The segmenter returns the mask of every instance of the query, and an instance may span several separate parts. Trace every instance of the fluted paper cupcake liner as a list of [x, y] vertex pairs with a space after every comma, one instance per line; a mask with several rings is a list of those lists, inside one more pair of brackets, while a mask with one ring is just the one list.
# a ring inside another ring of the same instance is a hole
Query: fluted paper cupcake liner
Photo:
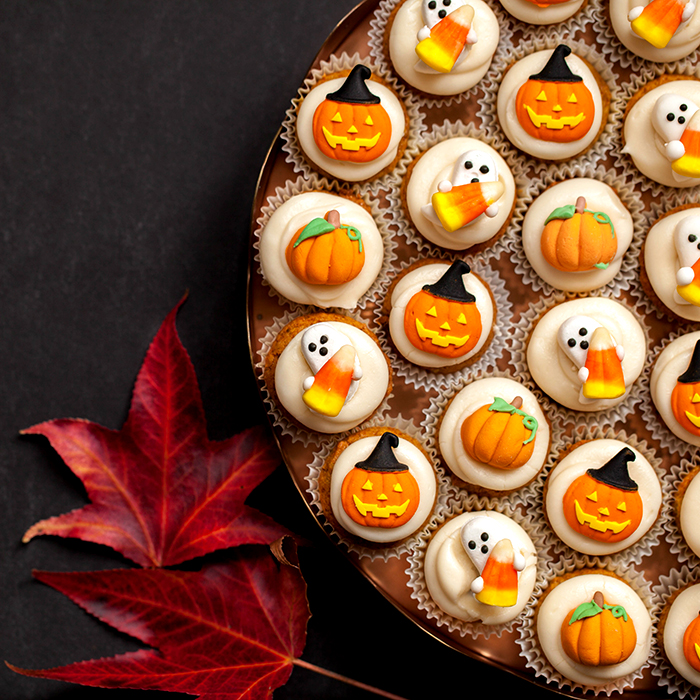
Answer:
[[533, 24], [512, 15], [506, 10], [507, 22], [513, 33], [521, 33], [526, 36], [535, 36], [544, 40], [550, 32], [555, 31], [562, 37], [573, 36], [578, 33], [583, 33], [589, 25], [595, 21], [597, 16], [596, 12], [598, 8], [592, 0], [587, 0], [572, 16], [559, 22], [552, 22], [548, 24]]

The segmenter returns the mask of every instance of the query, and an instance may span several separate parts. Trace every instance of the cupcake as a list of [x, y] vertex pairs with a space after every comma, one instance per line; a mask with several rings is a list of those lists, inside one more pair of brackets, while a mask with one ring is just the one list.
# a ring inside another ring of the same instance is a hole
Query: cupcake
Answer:
[[423, 527], [433, 513], [437, 492], [436, 476], [430, 457], [415, 439], [398, 429], [374, 427], [356, 432], [338, 444], [323, 465], [319, 479], [320, 501], [325, 516], [334, 528], [353, 541], [363, 545], [384, 547], [404, 541]]
[[553, 668], [566, 679], [587, 688], [601, 689], [634, 675], [648, 662], [652, 638], [652, 619], [646, 605], [632, 587], [622, 579], [603, 569], [583, 569], [554, 579], [544, 597], [539, 601], [536, 613], [536, 630], [539, 647]]
[[587, 555], [606, 556], [621, 551], [636, 543], [649, 531], [659, 516], [662, 500], [662, 492], [659, 479], [652, 465], [640, 451], [617, 439], [595, 439], [574, 444], [554, 466], [545, 483], [544, 500], [545, 517], [554, 532], [563, 542], [576, 551]]
[[506, 162], [493, 148], [477, 139], [466, 137], [456, 137], [441, 141], [420, 155], [411, 165], [406, 177], [402, 180], [401, 195], [402, 204], [411, 224], [429, 241], [443, 248], [453, 250], [479, 250], [493, 243], [506, 231], [514, 210], [517, 192], [513, 176]]
[[340, 433], [351, 429], [370, 418], [391, 390], [391, 370], [388, 360], [382, 351], [374, 334], [358, 321], [338, 314], [316, 313], [297, 317], [282, 328], [267, 352], [264, 363], [263, 379], [274, 405], [295, 425], [326, 434]]
[[630, 389], [641, 373], [645, 363], [647, 349], [645, 332], [634, 314], [622, 303], [603, 297], [584, 297], [557, 304], [543, 314], [537, 321], [528, 341], [526, 353], [528, 367], [533, 379], [546, 394], [567, 408], [585, 412], [599, 411], [619, 404], [628, 396]]
[[647, 60], [660, 63], [676, 61], [692, 54], [700, 44], [700, 13], [694, 0], [609, 0], [609, 12], [610, 22], [615, 33], [623, 45], [633, 53]]
[[534, 157], [547, 161], [566, 161], [587, 151], [597, 139], [607, 120], [610, 100], [609, 90], [603, 80], [587, 62], [572, 53], [568, 46], [561, 44], [553, 50], [538, 51], [519, 60], [509, 68], [503, 77], [497, 94], [497, 111], [500, 124], [510, 142], [520, 150]]
[[645, 237], [641, 259], [640, 279], [643, 289], [658, 308], [673, 318], [700, 322], [700, 205], [684, 205], [666, 212], [652, 225]]
[[696, 466], [689, 471], [683, 479], [675, 494], [676, 516], [677, 525], [686, 543], [696, 556], [700, 557], [700, 529], [697, 516], [700, 512], [700, 479], [696, 478], [700, 471], [700, 467]]
[[455, 95], [469, 90], [479, 83], [488, 70], [499, 41], [499, 27], [497, 18], [486, 2], [479, 0], [402, 0], [388, 19], [384, 48], [394, 70], [408, 85], [431, 96], [444, 96]]
[[700, 446], [700, 403], [697, 398], [700, 387], [700, 330], [680, 336], [672, 341], [660, 353], [653, 366], [650, 378], [650, 394], [654, 405], [662, 421], [674, 435], [690, 445]]
[[676, 671], [686, 680], [694, 686], [700, 687], [700, 608], [700, 583], [688, 583], [682, 587], [671, 596], [661, 614], [659, 624], [659, 642], [665, 656]]
[[514, 17], [520, 21], [535, 25], [546, 25], [555, 24], [566, 20], [575, 15], [586, 4], [587, 0], [540, 0], [536, 2], [532, 0], [500, 0], [501, 5]]
[[623, 128], [624, 147], [622, 152], [628, 154], [639, 171], [654, 182], [670, 187], [683, 188], [700, 185], [700, 81], [688, 79], [683, 76], [664, 75], [648, 84], [629, 101], [625, 114]]
[[623, 257], [632, 240], [634, 229], [632, 216], [613, 188], [602, 182], [589, 178], [573, 178], [549, 187], [534, 200], [526, 212], [522, 226], [522, 243], [525, 254], [534, 271], [546, 282], [556, 289], [574, 292], [590, 291], [612, 282], [620, 271]]
[[500, 495], [518, 489], [531, 482], [541, 470], [547, 458], [551, 441], [550, 426], [535, 397], [528, 389], [518, 382], [506, 377], [487, 377], [467, 384], [449, 402], [438, 422], [437, 439], [441, 456], [453, 474], [472, 491], [492, 495]]
[[472, 271], [464, 260], [457, 260], [450, 265], [441, 261], [424, 260], [408, 268], [395, 280], [384, 306], [388, 314], [391, 340], [397, 351], [409, 362], [436, 372], [451, 372], [473, 363], [487, 347], [491, 339], [496, 310], [488, 285]]
[[371, 213], [361, 199], [352, 195], [340, 196], [321, 191], [311, 191], [292, 196], [275, 210], [260, 233], [259, 249], [261, 270], [264, 278], [280, 295], [294, 302], [325, 308], [334, 307], [346, 309], [353, 309], [375, 280], [381, 268], [384, 255], [384, 242]]
[[533, 542], [523, 528], [508, 516], [492, 510], [482, 510], [463, 513], [447, 521], [431, 537], [425, 553], [424, 570], [425, 583], [432, 601], [444, 612], [458, 620], [494, 625], [504, 624], [516, 619], [531, 599], [537, 576], [537, 556]]
[[304, 98], [298, 108], [295, 127], [299, 144], [308, 161], [322, 174], [350, 182], [363, 182], [377, 177], [391, 170], [405, 150], [408, 118], [404, 105], [389, 85], [372, 76], [371, 70], [363, 64], [357, 64], [351, 70], [325, 76]]

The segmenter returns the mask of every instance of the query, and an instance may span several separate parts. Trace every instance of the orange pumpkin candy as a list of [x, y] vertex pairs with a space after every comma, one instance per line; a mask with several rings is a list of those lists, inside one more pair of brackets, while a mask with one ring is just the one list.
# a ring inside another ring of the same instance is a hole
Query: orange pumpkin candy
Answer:
[[700, 436], [700, 340], [695, 345], [690, 362], [686, 371], [678, 377], [676, 385], [671, 393], [671, 407], [675, 418], [682, 427], [694, 435]]
[[700, 612], [691, 622], [686, 629], [683, 638], [683, 652], [685, 657], [688, 662], [696, 671], [700, 672]]
[[357, 277], [364, 265], [365, 255], [360, 231], [353, 227], [341, 225], [338, 211], [332, 210], [326, 214], [325, 219], [317, 218], [297, 231], [290, 241], [285, 252], [287, 264], [294, 275], [304, 283], [331, 286], [346, 283]]
[[582, 78], [572, 72], [564, 59], [572, 52], [566, 45], [558, 45], [543, 70], [539, 73], [531, 76], [520, 88], [516, 96], [515, 109], [518, 121], [527, 134], [539, 140], [566, 143], [584, 138], [594, 123], [595, 105], [592, 94], [583, 82]]
[[391, 141], [392, 129], [391, 118], [380, 102], [380, 98], [369, 91], [365, 83], [371, 76], [370, 68], [358, 63], [352, 70], [339, 90], [328, 94], [315, 110], [312, 121], [312, 131], [315, 143], [323, 154], [331, 159], [356, 163], [368, 163], [380, 157], [387, 149]]

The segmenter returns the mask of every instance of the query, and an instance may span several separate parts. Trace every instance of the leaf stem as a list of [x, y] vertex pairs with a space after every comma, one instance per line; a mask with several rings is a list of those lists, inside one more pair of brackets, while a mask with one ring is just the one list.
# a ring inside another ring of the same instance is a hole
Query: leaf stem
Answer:
[[382, 697], [392, 700], [408, 700], [402, 697], [360, 682], [333, 672], [327, 670], [297, 658], [292, 660], [294, 665], [307, 669], [364, 690]]

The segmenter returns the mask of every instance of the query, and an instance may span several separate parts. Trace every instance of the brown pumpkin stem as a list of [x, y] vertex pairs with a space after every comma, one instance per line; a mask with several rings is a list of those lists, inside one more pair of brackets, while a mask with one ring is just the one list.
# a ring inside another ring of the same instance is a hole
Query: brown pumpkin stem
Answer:
[[586, 202], [585, 197], [582, 196], [577, 198], [575, 208], [577, 213], [579, 214], [583, 214], [586, 206]]
[[593, 600], [598, 607], [603, 608], [604, 604], [604, 598], [602, 592], [598, 591], [594, 594]]
[[325, 217], [329, 224], [336, 228], [336, 229], [340, 227], [340, 216], [338, 210], [330, 210]]
[[523, 400], [521, 396], [517, 396], [509, 403], [517, 409], [521, 408], [523, 404]]

